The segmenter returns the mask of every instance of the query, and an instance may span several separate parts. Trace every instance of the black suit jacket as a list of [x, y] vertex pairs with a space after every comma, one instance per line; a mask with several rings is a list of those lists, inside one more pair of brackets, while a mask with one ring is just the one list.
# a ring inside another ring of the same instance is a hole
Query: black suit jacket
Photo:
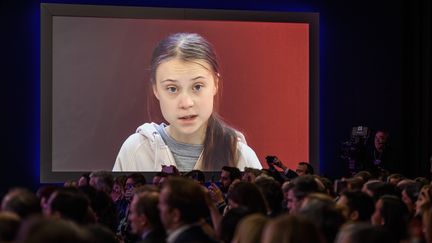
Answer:
[[217, 243], [217, 241], [205, 233], [199, 225], [197, 225], [190, 228], [189, 228], [183, 232], [175, 239], [174, 243]]
[[164, 229], [162, 228], [158, 229], [155, 229], [149, 232], [145, 237], [145, 238], [140, 241], [136, 242], [139, 243], [165, 243], [166, 241], [166, 233]]

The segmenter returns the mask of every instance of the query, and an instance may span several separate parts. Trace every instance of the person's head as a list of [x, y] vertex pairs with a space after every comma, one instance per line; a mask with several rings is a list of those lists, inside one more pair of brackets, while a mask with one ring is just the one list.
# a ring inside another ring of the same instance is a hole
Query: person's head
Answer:
[[312, 175], [314, 174], [314, 170], [312, 166], [309, 163], [305, 162], [299, 162], [296, 169], [296, 173], [300, 176], [305, 175]]
[[223, 166], [221, 172], [220, 179], [221, 189], [223, 192], [227, 192], [230, 186], [234, 180], [242, 178], [241, 177], [241, 173], [239, 169], [235, 167], [227, 166]]
[[426, 240], [427, 243], [432, 243], [432, 204], [428, 203], [424, 205], [422, 205], [422, 218], [423, 230]]
[[366, 223], [351, 223], [353, 224], [348, 224], [343, 227], [339, 232], [336, 238], [335, 243], [362, 243], [366, 242], [371, 243], [381, 243], [383, 242], [396, 243], [395, 239], [392, 237], [390, 232], [381, 227], [371, 225]]
[[396, 238], [400, 240], [407, 236], [407, 228], [409, 216], [408, 210], [405, 204], [398, 197], [389, 195], [384, 195], [376, 202], [375, 206], [375, 210], [371, 218], [371, 223], [374, 225], [378, 225], [382, 226], [395, 234]]
[[33, 217], [28, 220], [24, 221], [18, 232], [16, 241], [14, 242], [21, 243], [38, 243], [42, 242], [49, 243], [57, 242], [68, 243], [84, 243], [88, 242], [84, 230], [74, 223], [70, 221], [60, 219], [52, 218]]
[[401, 174], [395, 173], [394, 174], [390, 174], [387, 178], [387, 182], [396, 186], [398, 183], [404, 179], [406, 178]]
[[237, 243], [260, 243], [261, 241], [261, 236], [264, 228], [268, 220], [269, 219], [265, 216], [261, 214], [254, 214], [247, 216], [241, 220], [239, 224], [236, 228], [234, 237], [232, 242]]
[[337, 208], [335, 202], [327, 195], [320, 193], [311, 193], [305, 198], [302, 206], [298, 213], [300, 215], [304, 217], [314, 223], [321, 232], [323, 237], [326, 239], [326, 242], [333, 242], [340, 227], [345, 221], [341, 211]]
[[421, 189], [419, 195], [415, 204], [416, 206], [416, 214], [421, 214], [424, 207], [424, 205], [428, 205], [431, 204], [432, 198], [432, 186], [428, 185], [421, 187]]
[[281, 242], [288, 243], [318, 243], [323, 242], [319, 232], [316, 226], [309, 220], [299, 216], [295, 215], [284, 215], [270, 221], [265, 227], [262, 235], [261, 242], [266, 243], [277, 243]]
[[169, 231], [174, 230], [184, 225], [196, 223], [208, 213], [205, 195], [203, 188], [197, 183], [190, 179], [179, 177], [169, 177], [164, 184], [160, 194], [158, 207], [160, 211], [160, 218], [166, 230]]
[[266, 215], [267, 213], [267, 209], [265, 200], [262, 194], [256, 185], [252, 183], [240, 181], [240, 182], [234, 184], [232, 188], [229, 191], [227, 195], [228, 204], [230, 208], [243, 207], [247, 208], [251, 213], [260, 213]]
[[361, 221], [362, 222], [369, 222], [370, 218], [374, 211], [375, 207], [373, 199], [367, 194], [363, 192], [359, 191], [344, 191], [337, 202], [337, 205], [342, 208], [342, 211], [346, 219], [350, 221], [357, 222]]
[[298, 212], [301, 207], [303, 199], [310, 193], [319, 192], [319, 186], [315, 179], [312, 175], [306, 175], [297, 177], [290, 182], [288, 191], [286, 196], [287, 204], [287, 208], [290, 213], [294, 213]]
[[125, 199], [129, 201], [132, 200], [133, 192], [133, 191], [135, 188], [146, 184], [146, 180], [144, 175], [140, 173], [132, 173], [128, 175], [127, 174], [125, 185], [124, 192], [125, 190]]
[[[153, 52], [151, 63], [151, 80], [153, 93], [158, 101], [162, 115], [169, 124], [167, 130], [170, 136], [181, 142], [199, 144], [203, 144], [203, 166], [205, 170], [215, 170], [226, 164], [234, 166], [237, 159], [237, 136], [235, 131], [224, 124], [214, 112], [214, 99], [218, 91], [220, 80], [220, 71], [216, 55], [211, 44], [201, 36], [195, 33], [177, 33], [171, 35], [159, 42]], [[225, 153], [218, 152], [225, 151]]]
[[83, 173], [78, 180], [78, 186], [85, 186], [89, 185], [90, 181], [90, 172], [85, 172], [87, 173]]
[[32, 192], [26, 189], [22, 188], [16, 188], [9, 191], [4, 197], [2, 201], [1, 207], [1, 211], [6, 211], [16, 213], [20, 218], [24, 219], [34, 214], [41, 214], [41, 207], [40, 202], [36, 195]]
[[389, 135], [388, 132], [382, 130], [378, 130], [375, 135], [374, 142], [375, 149], [380, 152], [381, 152], [384, 150], [388, 143], [388, 139]]
[[205, 176], [203, 172], [199, 170], [193, 170], [185, 174], [185, 178], [186, 177], [190, 178], [194, 180], [201, 185], [204, 185], [205, 183]]
[[156, 186], [160, 186], [163, 181], [167, 176], [168, 178], [168, 174], [164, 172], [158, 172], [153, 176], [152, 180], [152, 184]]
[[43, 212], [47, 216], [56, 218], [60, 218], [73, 221], [78, 224], [82, 224], [83, 225], [89, 223], [90, 213], [90, 204], [89, 200], [83, 193], [78, 190], [74, 188], [62, 188], [52, 193], [48, 201], [47, 210]]
[[124, 194], [124, 186], [126, 177], [124, 176], [118, 176], [114, 178], [113, 189], [112, 187], [111, 197], [114, 202], [123, 198]]
[[103, 191], [108, 194], [110, 194], [112, 190], [114, 182], [113, 176], [112, 176], [110, 172], [104, 171], [95, 171], [97, 172], [93, 172], [90, 174], [90, 178], [89, 185], [95, 188], [96, 190]]
[[148, 192], [136, 193], [133, 198], [131, 204], [130, 209], [129, 220], [131, 223], [131, 228], [133, 233], [141, 235], [148, 230], [162, 227], [162, 224], [160, 220], [159, 213], [158, 205], [159, 201], [159, 192], [154, 191], [152, 192]]
[[262, 171], [258, 169], [249, 167], [245, 167], [244, 170], [244, 172], [242, 176], [242, 181], [250, 182], [254, 182], [257, 177], [262, 174]]
[[13, 242], [17, 234], [21, 221], [20, 217], [16, 214], [12, 212], [0, 212], [0, 242]]
[[224, 243], [231, 243], [235, 233], [235, 230], [240, 221], [246, 216], [251, 214], [249, 210], [243, 207], [237, 207], [239, 208], [234, 208], [229, 210], [223, 215], [221, 220], [219, 224], [216, 228], [218, 230], [217, 235], [218, 233], [218, 238]]
[[255, 183], [258, 187], [263, 195], [265, 200], [266, 201], [268, 206], [268, 210], [271, 216], [275, 216], [281, 212], [282, 210], [283, 193], [281, 188], [280, 183], [271, 177], [261, 176], [260, 176], [256, 179]]
[[372, 180], [372, 174], [368, 171], [361, 171], [357, 172], [353, 177], [355, 178], [358, 177], [362, 179], [364, 182], [365, 183], [369, 181], [371, 178]]

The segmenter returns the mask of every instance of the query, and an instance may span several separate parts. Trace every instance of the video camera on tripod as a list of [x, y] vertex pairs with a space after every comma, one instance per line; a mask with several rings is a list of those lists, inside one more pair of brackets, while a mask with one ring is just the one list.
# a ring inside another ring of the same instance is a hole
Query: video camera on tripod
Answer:
[[354, 173], [362, 169], [363, 161], [364, 159], [366, 144], [370, 135], [370, 128], [363, 126], [356, 126], [352, 128], [351, 136], [349, 140], [342, 143], [341, 149], [341, 153], [340, 157], [348, 163], [348, 169], [350, 173]]

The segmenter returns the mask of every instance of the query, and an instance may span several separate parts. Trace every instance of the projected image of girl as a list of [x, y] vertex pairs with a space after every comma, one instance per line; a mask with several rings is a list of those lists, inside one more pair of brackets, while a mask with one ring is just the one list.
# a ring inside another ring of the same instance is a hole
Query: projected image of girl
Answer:
[[221, 80], [218, 62], [214, 50], [210, 43], [198, 34], [188, 33], [177, 33], [170, 36], [160, 42], [154, 50], [151, 62], [151, 80], [153, 92], [159, 103], [161, 112], [167, 124], [146, 123], [142, 125], [123, 143], [114, 165], [113, 171], [160, 171], [163, 165], [174, 165], [181, 171], [189, 171], [193, 169], [208, 171], [218, 171], [225, 165], [237, 167], [242, 170], [246, 167], [261, 168], [261, 165], [255, 153], [247, 144], [243, 135], [220, 120], [214, 109], [215, 99], [220, 91], [219, 89]]

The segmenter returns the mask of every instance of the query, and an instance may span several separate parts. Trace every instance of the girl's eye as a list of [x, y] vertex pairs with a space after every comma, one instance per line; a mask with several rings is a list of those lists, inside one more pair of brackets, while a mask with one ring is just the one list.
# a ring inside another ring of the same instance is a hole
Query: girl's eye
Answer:
[[196, 91], [200, 91], [202, 89], [203, 85], [201, 84], [197, 84], [193, 86], [193, 90]]
[[166, 88], [169, 93], [176, 93], [178, 89], [176, 88], [178, 87], [171, 86]]

